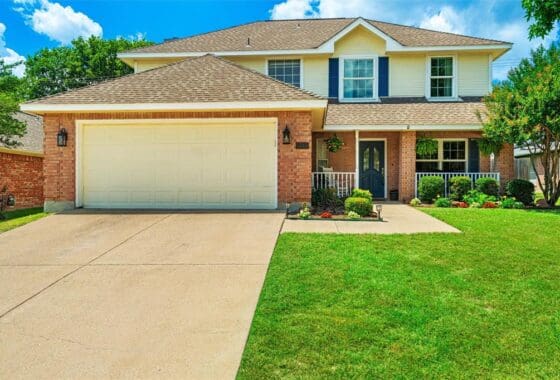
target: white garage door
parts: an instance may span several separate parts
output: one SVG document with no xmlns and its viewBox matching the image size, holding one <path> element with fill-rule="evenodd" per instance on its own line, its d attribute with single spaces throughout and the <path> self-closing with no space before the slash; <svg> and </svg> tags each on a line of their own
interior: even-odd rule
<svg viewBox="0 0 560 380">
<path fill-rule="evenodd" d="M 77 173 L 82 183 L 81 199 L 84 207 L 95 208 L 170 208 L 201 209 L 271 209 L 276 208 L 276 157 L 276 120 L 235 122 L 211 119 L 207 121 L 151 124 L 82 124 L 81 129 L 81 173 Z"/>
</svg>

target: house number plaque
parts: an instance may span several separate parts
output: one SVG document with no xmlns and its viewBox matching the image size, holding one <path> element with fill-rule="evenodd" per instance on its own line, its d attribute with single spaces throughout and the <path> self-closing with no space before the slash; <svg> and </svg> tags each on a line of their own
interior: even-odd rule
<svg viewBox="0 0 560 380">
<path fill-rule="evenodd" d="M 309 149 L 309 143 L 307 142 L 296 142 L 296 149 Z"/>
</svg>

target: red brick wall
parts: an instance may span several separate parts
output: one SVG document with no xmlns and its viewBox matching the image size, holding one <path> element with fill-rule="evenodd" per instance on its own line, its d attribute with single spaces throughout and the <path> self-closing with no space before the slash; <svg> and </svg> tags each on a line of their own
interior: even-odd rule
<svg viewBox="0 0 560 380">
<path fill-rule="evenodd" d="M 266 112 L 175 112 L 157 113 L 153 112 L 133 113 L 91 113 L 69 114 L 52 114 L 44 116 L 45 144 L 45 157 L 44 162 L 45 184 L 44 192 L 46 201 L 75 201 L 75 120 L 124 119 L 135 119 L 220 118 L 278 117 L 278 206 L 283 207 L 285 202 L 300 201 L 309 201 L 311 197 L 311 149 L 295 149 L 295 142 L 307 142 L 311 148 L 312 115 L 310 111 L 296 111 Z M 68 131 L 68 147 L 56 147 L 56 134 L 62 126 Z M 292 144 L 288 145 L 282 144 L 282 132 L 287 123 L 291 132 Z"/>
<path fill-rule="evenodd" d="M 416 157 L 416 132 L 414 131 L 400 132 L 400 161 L 399 165 L 400 169 L 399 171 L 400 175 L 399 180 L 399 198 L 404 202 L 409 202 L 415 195 Z"/>
<path fill-rule="evenodd" d="M 0 188 L 7 184 L 8 192 L 14 194 L 16 202 L 15 209 L 43 206 L 43 158 L 39 157 L 0 152 Z"/>
</svg>

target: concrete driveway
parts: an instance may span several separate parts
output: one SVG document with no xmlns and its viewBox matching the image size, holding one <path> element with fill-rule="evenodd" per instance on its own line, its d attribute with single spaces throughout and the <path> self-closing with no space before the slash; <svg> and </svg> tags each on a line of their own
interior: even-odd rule
<svg viewBox="0 0 560 380">
<path fill-rule="evenodd" d="M 227 379 L 235 376 L 272 251 L 283 220 L 283 214 L 273 213 L 87 213 L 82 211 L 51 216 L 3 234 L 0 238 L 0 378 L 60 379 L 65 378 L 158 378 Z"/>
</svg>

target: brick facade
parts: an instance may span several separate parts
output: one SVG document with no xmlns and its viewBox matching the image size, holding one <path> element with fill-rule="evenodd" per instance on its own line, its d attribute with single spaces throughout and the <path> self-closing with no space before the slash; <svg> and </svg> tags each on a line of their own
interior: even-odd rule
<svg viewBox="0 0 560 380">
<path fill-rule="evenodd" d="M 9 194 L 14 194 L 16 203 L 14 209 L 18 209 L 43 206 L 43 158 L 39 156 L 0 152 L 0 188 L 7 184 Z"/>
<path fill-rule="evenodd" d="M 407 202 L 415 196 L 416 151 L 415 146 L 417 137 L 444 138 L 481 138 L 481 132 L 477 131 L 422 132 L 409 131 L 401 132 L 367 132 L 363 131 L 358 134 L 360 139 L 386 139 L 387 161 L 386 165 L 387 171 L 387 191 L 399 189 L 399 197 L 401 201 Z M 346 172 L 356 172 L 356 150 L 355 131 L 350 132 L 340 132 L 336 133 L 344 142 L 344 147 L 337 153 L 328 153 L 329 166 L 335 171 Z M 507 144 L 495 159 L 495 170 L 501 173 L 502 185 L 514 177 L 514 160 L 512 147 Z M 313 132 L 313 171 L 317 170 L 315 149 L 317 139 L 325 139 L 331 137 L 334 133 L 330 132 Z M 480 154 L 479 163 L 481 172 L 490 172 L 490 157 Z"/>
<path fill-rule="evenodd" d="M 310 111 L 282 111 L 276 112 L 264 111 L 262 112 L 177 112 L 157 113 L 153 112 L 131 113 L 90 113 L 68 114 L 47 114 L 44 118 L 45 144 L 44 174 L 45 178 L 44 194 L 46 203 L 56 202 L 71 205 L 75 200 L 76 194 L 75 183 L 76 131 L 75 124 L 76 120 L 128 119 L 164 119 L 217 118 L 251 118 L 274 117 L 278 119 L 278 207 L 284 207 L 286 203 L 297 201 L 309 202 L 311 197 L 311 166 L 312 160 L 311 141 L 312 116 Z M 56 143 L 56 135 L 61 127 L 68 131 L 68 146 L 59 148 Z M 282 132 L 287 124 L 290 130 L 292 143 L 288 145 L 282 144 Z M 295 142 L 304 142 L 309 143 L 310 149 L 295 149 Z"/>
</svg>

